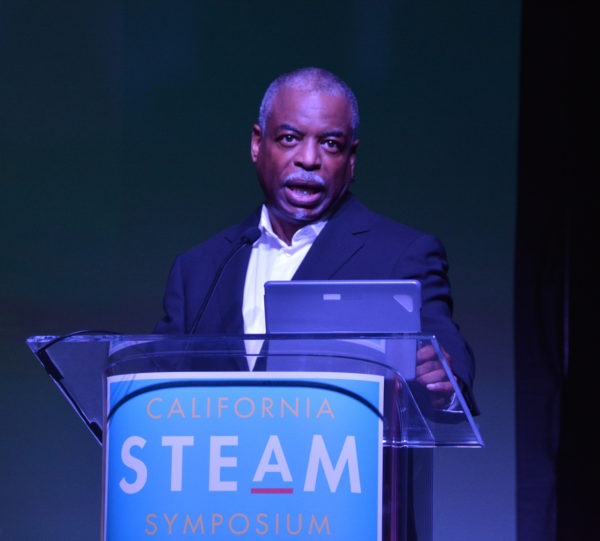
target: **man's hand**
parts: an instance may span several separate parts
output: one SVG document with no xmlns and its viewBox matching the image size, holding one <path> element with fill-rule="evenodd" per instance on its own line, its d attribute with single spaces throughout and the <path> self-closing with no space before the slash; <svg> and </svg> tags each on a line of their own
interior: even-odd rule
<svg viewBox="0 0 600 541">
<path fill-rule="evenodd" d="M 448 405 L 451 400 L 454 393 L 454 389 L 434 348 L 432 345 L 427 345 L 417 350 L 416 380 L 422 385 L 431 393 L 432 405 L 436 408 L 440 409 Z M 450 355 L 442 348 L 443 353 L 451 370 L 452 364 Z"/>
</svg>

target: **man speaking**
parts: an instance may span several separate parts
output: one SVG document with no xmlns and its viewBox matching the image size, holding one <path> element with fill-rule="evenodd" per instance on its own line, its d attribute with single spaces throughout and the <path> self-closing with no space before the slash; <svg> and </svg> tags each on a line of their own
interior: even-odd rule
<svg viewBox="0 0 600 541">
<path fill-rule="evenodd" d="M 446 353 L 456 378 L 468 397 L 474 374 L 473 356 L 451 318 L 452 304 L 444 249 L 436 239 L 371 212 L 348 192 L 353 179 L 358 145 L 359 112 L 356 97 L 347 84 L 330 72 L 316 68 L 303 68 L 280 76 L 268 87 L 260 107 L 258 122 L 252 130 L 251 155 L 264 196 L 264 205 L 245 221 L 226 230 L 177 258 L 171 270 L 164 299 L 165 315 L 155 328 L 155 333 L 243 334 L 265 333 L 264 282 L 272 280 L 303 280 L 416 279 L 422 283 L 422 331 L 435 334 Z M 417 380 L 442 399 L 452 394 L 453 389 L 431 348 L 424 348 L 417 353 Z"/>
</svg>

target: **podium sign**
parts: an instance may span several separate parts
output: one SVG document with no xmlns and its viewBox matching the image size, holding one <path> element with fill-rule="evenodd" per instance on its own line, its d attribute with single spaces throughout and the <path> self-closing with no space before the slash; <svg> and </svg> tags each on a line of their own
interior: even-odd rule
<svg viewBox="0 0 600 541">
<path fill-rule="evenodd" d="M 435 337 L 422 333 L 369 335 L 251 335 L 231 336 L 89 335 L 77 333 L 66 337 L 39 336 L 28 339 L 30 348 L 104 448 L 103 540 L 170 539 L 193 536 L 223 540 L 232 539 L 326 538 L 347 540 L 426 541 L 433 540 L 433 449 L 437 447 L 480 447 L 484 444 L 466 402 Z M 423 348 L 434 351 L 455 392 L 443 403 L 416 378 L 416 350 Z"/>
<path fill-rule="evenodd" d="M 317 536 L 347 540 L 382 540 L 383 403 L 384 379 L 381 375 L 318 371 L 314 372 L 160 372 L 112 375 L 106 379 L 104 538 L 111 541 L 143 539 L 177 539 L 196 534 L 217 539 L 266 539 L 292 536 L 296 539 L 313 539 Z"/>
</svg>

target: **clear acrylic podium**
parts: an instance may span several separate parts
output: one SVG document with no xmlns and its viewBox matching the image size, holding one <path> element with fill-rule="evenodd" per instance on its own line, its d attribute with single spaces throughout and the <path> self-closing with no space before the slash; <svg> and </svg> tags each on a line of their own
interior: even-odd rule
<svg viewBox="0 0 600 541">
<path fill-rule="evenodd" d="M 35 336 L 27 344 L 99 442 L 104 445 L 105 496 L 103 514 L 103 539 L 189 538 L 191 534 L 218 539 L 264 539 L 325 537 L 332 539 L 432 540 L 433 447 L 480 447 L 484 444 L 459 387 L 450 373 L 435 336 L 424 334 L 362 335 L 354 334 L 211 336 L 76 334 L 65 337 Z M 415 379 L 416 350 L 426 347 L 435 353 L 454 387 L 454 394 L 441 401 Z M 368 533 L 357 533 L 373 520 Z M 141 522 L 134 524 L 138 507 Z M 160 492 L 155 503 L 152 489 Z M 351 538 L 345 528 L 359 536 Z"/>
</svg>

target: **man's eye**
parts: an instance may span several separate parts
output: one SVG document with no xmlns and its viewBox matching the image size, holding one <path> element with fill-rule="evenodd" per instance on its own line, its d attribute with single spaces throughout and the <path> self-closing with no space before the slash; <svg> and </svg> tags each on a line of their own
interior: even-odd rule
<svg viewBox="0 0 600 541">
<path fill-rule="evenodd" d="M 283 143 L 284 144 L 292 144 L 297 141 L 297 137 L 295 135 L 291 134 L 284 134 L 279 137 L 279 141 Z"/>
<path fill-rule="evenodd" d="M 324 141 L 324 143 L 323 143 L 327 150 L 333 151 L 337 151 L 341 149 L 341 146 L 339 142 L 334 140 L 329 139 Z"/>
</svg>

